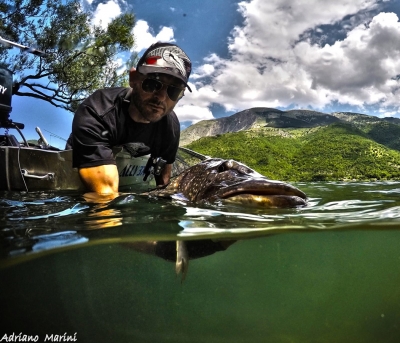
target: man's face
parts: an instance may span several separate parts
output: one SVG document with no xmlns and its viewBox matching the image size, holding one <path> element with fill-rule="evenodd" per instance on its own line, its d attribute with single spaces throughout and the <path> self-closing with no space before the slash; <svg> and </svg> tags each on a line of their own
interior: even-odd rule
<svg viewBox="0 0 400 343">
<path fill-rule="evenodd" d="M 153 74 L 143 75 L 136 71 L 134 77 L 131 77 L 130 84 L 133 89 L 132 99 L 130 99 L 138 112 L 133 114 L 136 121 L 145 122 L 158 122 L 162 117 L 171 112 L 179 100 L 174 101 L 170 99 L 167 93 L 167 87 L 170 85 L 183 89 L 185 87 L 182 81 L 172 76 L 164 74 Z M 142 82 L 147 78 L 151 78 L 159 81 L 164 84 L 161 89 L 150 92 L 143 91 Z"/>
</svg>

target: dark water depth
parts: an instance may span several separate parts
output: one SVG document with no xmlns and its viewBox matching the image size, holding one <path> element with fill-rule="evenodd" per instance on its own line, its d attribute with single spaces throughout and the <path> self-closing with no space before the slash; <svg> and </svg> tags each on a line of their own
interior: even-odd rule
<svg viewBox="0 0 400 343">
<path fill-rule="evenodd" d="M 0 338 L 13 333 L 37 336 L 42 343 L 49 334 L 75 337 L 80 342 L 400 342 L 400 182 L 347 183 L 300 183 L 294 184 L 309 196 L 309 205 L 303 208 L 262 210 L 222 204 L 200 208 L 177 200 L 155 199 L 126 194 L 107 204 L 89 204 L 78 193 L 0 193 L 0 230 L 1 244 L 0 275 L 0 306 L 2 313 Z M 176 240 L 185 241 L 188 246 L 199 246 L 204 256 L 190 260 L 188 274 L 183 282 L 175 275 L 175 262 L 137 250 L 137 244 L 151 241 L 166 242 L 174 257 Z M 206 247 L 237 241 L 226 249 L 213 253 Z"/>
</svg>

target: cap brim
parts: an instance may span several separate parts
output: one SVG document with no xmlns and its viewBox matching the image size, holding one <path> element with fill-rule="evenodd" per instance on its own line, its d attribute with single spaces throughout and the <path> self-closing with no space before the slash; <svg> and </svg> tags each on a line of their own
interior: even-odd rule
<svg viewBox="0 0 400 343">
<path fill-rule="evenodd" d="M 153 73 L 157 73 L 170 75 L 177 78 L 183 82 L 190 92 L 193 92 L 187 83 L 180 74 L 175 73 L 173 70 L 169 70 L 164 68 L 158 67 L 154 67 L 146 66 L 140 65 L 142 66 L 138 66 L 137 70 L 142 74 L 146 74 L 145 75 Z"/>
</svg>

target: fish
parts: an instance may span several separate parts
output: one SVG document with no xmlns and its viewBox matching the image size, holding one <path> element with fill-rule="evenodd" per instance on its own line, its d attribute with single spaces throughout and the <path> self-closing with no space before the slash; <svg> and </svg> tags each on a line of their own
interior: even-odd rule
<svg viewBox="0 0 400 343">
<path fill-rule="evenodd" d="M 176 177 L 165 187 L 155 189 L 143 194 L 153 197 L 168 197 L 187 201 L 197 205 L 203 205 L 221 202 L 237 204 L 245 206 L 255 206 L 259 208 L 293 208 L 307 205 L 307 195 L 299 189 L 285 182 L 269 179 L 242 163 L 231 159 L 208 158 L 195 165 L 186 169 Z M 190 258 L 196 258 L 201 256 L 190 256 L 189 251 L 193 250 L 190 245 L 194 242 L 176 241 L 176 258 L 175 269 L 178 276 L 181 272 L 182 282 L 186 278 Z M 224 250 L 235 241 L 223 242 L 208 242 L 204 241 L 199 243 L 207 247 L 207 255 L 219 250 Z M 160 247 L 169 243 L 157 242 Z"/>
<path fill-rule="evenodd" d="M 238 204 L 246 206 L 255 206 L 261 208 L 291 208 L 305 206 L 307 205 L 307 195 L 299 189 L 286 182 L 271 180 L 242 163 L 231 159 L 212 158 L 208 158 L 185 170 L 171 181 L 167 186 L 149 191 L 145 194 L 152 197 L 164 197 L 177 198 L 198 205 L 211 204 L 221 202 Z"/>
<path fill-rule="evenodd" d="M 178 240 L 177 242 L 176 240 L 176 257 L 175 270 L 177 275 L 182 274 L 181 281 L 182 283 L 186 277 L 189 265 L 189 256 L 186 243 L 183 241 Z"/>
</svg>

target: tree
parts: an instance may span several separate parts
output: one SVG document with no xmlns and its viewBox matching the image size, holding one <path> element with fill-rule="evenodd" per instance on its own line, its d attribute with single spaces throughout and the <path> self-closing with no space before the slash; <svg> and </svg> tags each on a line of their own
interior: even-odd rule
<svg viewBox="0 0 400 343">
<path fill-rule="evenodd" d="M 70 111 L 75 111 L 79 103 L 95 90 L 100 88 L 126 85 L 128 72 L 121 73 L 121 67 L 117 62 L 118 54 L 127 52 L 134 46 L 134 38 L 132 32 L 135 22 L 133 13 L 125 13 L 113 20 L 106 29 L 91 23 L 91 14 L 82 10 L 79 0 L 0 0 L 0 37 L 24 45 L 33 47 L 46 53 L 45 57 L 36 56 L 28 53 L 15 53 L 15 49 L 0 48 L 0 63 L 5 66 L 13 72 L 15 84 L 13 94 L 21 96 L 28 96 L 48 101 L 54 106 L 64 108 Z M 136 59 L 136 55 L 132 54 L 123 68 L 128 69 L 132 66 Z"/>
</svg>

